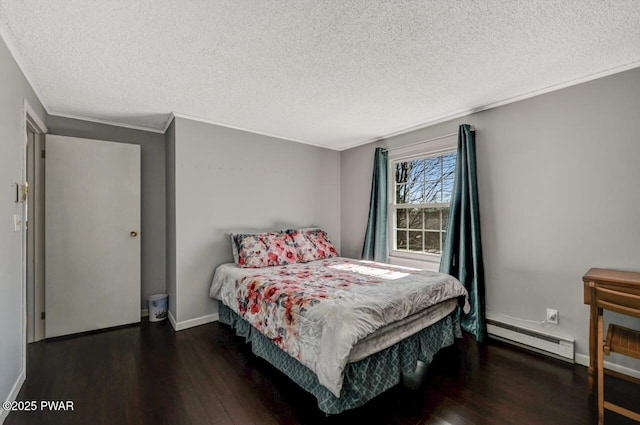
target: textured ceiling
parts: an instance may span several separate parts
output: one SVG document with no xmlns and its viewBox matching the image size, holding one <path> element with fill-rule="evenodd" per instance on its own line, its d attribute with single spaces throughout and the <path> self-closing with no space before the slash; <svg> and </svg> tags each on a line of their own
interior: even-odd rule
<svg viewBox="0 0 640 425">
<path fill-rule="evenodd" d="M 331 148 L 342 149 L 467 112 L 640 65 L 640 0 L 607 0 L 523 1 L 491 0 L 481 1 L 261 0 L 246 1 L 90 0 L 0 0 L 0 32 L 50 113 L 164 131 L 172 112 L 220 124 Z"/>
</svg>

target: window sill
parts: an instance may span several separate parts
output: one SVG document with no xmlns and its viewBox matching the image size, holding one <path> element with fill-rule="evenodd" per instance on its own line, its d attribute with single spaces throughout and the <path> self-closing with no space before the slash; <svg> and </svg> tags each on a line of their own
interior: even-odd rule
<svg viewBox="0 0 640 425">
<path fill-rule="evenodd" d="M 439 271 L 440 257 L 438 256 L 433 256 L 433 259 L 427 258 L 418 258 L 414 255 L 409 256 L 399 255 L 395 253 L 391 253 L 389 256 L 389 263 L 393 265 L 418 268 L 420 269 L 434 271 Z"/>
</svg>

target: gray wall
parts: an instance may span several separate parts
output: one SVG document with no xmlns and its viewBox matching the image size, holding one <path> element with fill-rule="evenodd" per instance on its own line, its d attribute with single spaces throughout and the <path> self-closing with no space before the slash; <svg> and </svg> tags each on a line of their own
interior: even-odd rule
<svg viewBox="0 0 640 425">
<path fill-rule="evenodd" d="M 141 250 L 141 272 L 142 276 L 141 295 L 141 308 L 147 308 L 146 298 L 150 295 L 166 292 L 165 275 L 166 271 L 165 258 L 166 253 L 165 242 L 165 136 L 162 134 L 131 129 L 75 119 L 56 116 L 49 116 L 48 120 L 49 134 L 110 141 L 141 145 L 141 235 L 142 239 Z"/>
<path fill-rule="evenodd" d="M 23 355 L 26 343 L 22 333 L 25 328 L 23 309 L 25 305 L 23 293 L 24 287 L 22 277 L 22 232 L 13 232 L 13 214 L 22 214 L 22 204 L 15 203 L 15 190 L 13 183 L 22 181 L 23 159 L 26 133 L 23 111 L 24 98 L 28 101 L 40 118 L 46 120 L 46 115 L 41 104 L 11 55 L 2 39 L 0 37 L 0 400 L 7 400 L 12 389 L 23 372 Z M 0 412 L 1 421 L 6 412 Z"/>
<path fill-rule="evenodd" d="M 386 146 L 385 142 L 378 142 L 347 150 L 341 152 L 341 232 L 342 238 L 341 243 L 343 256 L 353 258 L 361 258 L 368 217 L 372 178 L 372 171 L 375 149 L 379 146 Z"/>
<path fill-rule="evenodd" d="M 577 353 L 588 354 L 588 307 L 583 304 L 582 275 L 591 267 L 640 270 L 640 145 L 638 119 L 640 115 L 640 68 L 568 88 L 391 138 L 378 144 L 396 147 L 456 132 L 459 124 L 468 123 L 476 126 L 478 171 L 482 234 L 487 285 L 486 298 L 492 314 L 498 312 L 520 318 L 543 320 L 546 307 L 560 309 L 560 324 L 553 333 L 575 337 Z M 345 255 L 357 256 L 361 250 L 367 214 L 374 146 L 370 144 L 342 152 L 342 244 Z M 622 322 L 629 323 L 633 319 L 619 318 Z"/>
<path fill-rule="evenodd" d="M 176 287 L 177 307 L 172 313 L 178 322 L 217 313 L 217 304 L 207 296 L 215 267 L 223 263 L 232 261 L 229 231 L 258 231 L 279 230 L 286 227 L 316 225 L 325 228 L 338 249 L 340 245 L 340 156 L 339 152 L 180 118 L 175 118 L 175 212 L 176 234 Z"/>
</svg>

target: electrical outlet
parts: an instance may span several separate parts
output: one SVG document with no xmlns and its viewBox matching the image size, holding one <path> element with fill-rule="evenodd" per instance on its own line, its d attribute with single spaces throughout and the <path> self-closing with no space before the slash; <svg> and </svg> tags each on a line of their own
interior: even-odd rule
<svg viewBox="0 0 640 425">
<path fill-rule="evenodd" d="M 552 324 L 558 324 L 559 322 L 559 315 L 558 310 L 552 309 L 547 309 L 546 312 L 546 322 Z"/>
</svg>

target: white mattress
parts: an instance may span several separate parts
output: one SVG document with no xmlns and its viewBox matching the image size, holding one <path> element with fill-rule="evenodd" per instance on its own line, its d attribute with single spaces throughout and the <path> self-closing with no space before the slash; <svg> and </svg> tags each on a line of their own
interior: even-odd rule
<svg viewBox="0 0 640 425">
<path fill-rule="evenodd" d="M 435 323 L 448 315 L 458 306 L 458 299 L 450 299 L 435 305 L 399 321 L 392 323 L 381 328 L 360 341 L 353 347 L 348 358 L 348 363 L 356 362 L 370 355 L 383 350 Z"/>
</svg>

